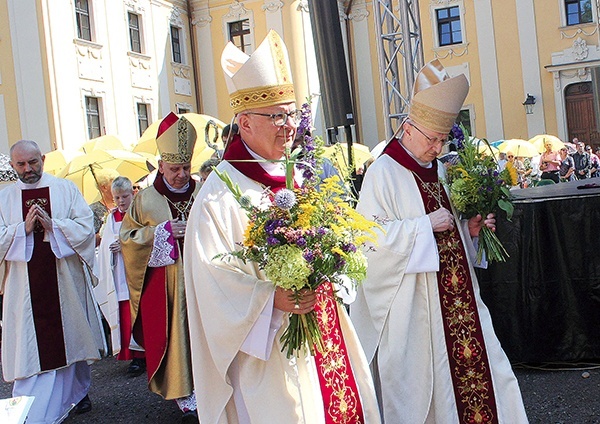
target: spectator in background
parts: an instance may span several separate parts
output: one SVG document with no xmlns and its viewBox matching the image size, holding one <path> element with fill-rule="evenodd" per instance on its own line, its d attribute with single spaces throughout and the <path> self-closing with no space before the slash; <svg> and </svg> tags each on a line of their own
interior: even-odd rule
<svg viewBox="0 0 600 424">
<path fill-rule="evenodd" d="M 199 172 L 200 176 L 200 182 L 203 183 L 207 178 L 209 174 L 213 171 L 213 167 L 216 167 L 220 162 L 221 161 L 215 158 L 211 158 L 203 163 L 200 168 Z"/>
<path fill-rule="evenodd" d="M 559 182 L 559 169 L 561 162 L 560 155 L 556 152 L 552 151 L 552 143 L 547 141 L 544 145 L 545 149 L 540 158 L 540 163 L 539 168 L 542 172 L 541 179 L 549 179 L 557 183 Z"/>
<path fill-rule="evenodd" d="M 112 351 L 113 355 L 117 355 L 117 360 L 125 361 L 132 360 L 126 372 L 132 376 L 138 376 L 146 371 L 145 355 L 142 348 L 134 342 L 132 338 L 129 293 L 126 277 L 119 233 L 122 221 L 133 199 L 133 190 L 131 182 L 127 177 L 118 176 L 112 183 L 112 195 L 116 208 L 110 211 L 102 228 L 101 233 L 102 238 L 98 251 L 95 273 L 100 281 L 93 291 L 111 331 Z"/>
<path fill-rule="evenodd" d="M 111 185 L 114 179 L 119 176 L 118 171 L 111 169 L 102 169 L 95 171 L 95 178 L 98 190 L 100 194 L 100 200 L 99 200 L 89 205 L 94 215 L 94 223 L 95 241 L 97 247 L 100 243 L 100 237 L 99 232 L 107 215 L 114 207 L 114 205 L 111 190 Z"/>
<path fill-rule="evenodd" d="M 579 180 L 589 178 L 591 165 L 590 157 L 588 153 L 584 151 L 584 142 L 577 142 L 576 146 L 577 150 L 572 156 L 574 161 L 575 169 L 575 177 Z"/>
<path fill-rule="evenodd" d="M 594 178 L 598 176 L 600 172 L 600 160 L 598 156 L 594 153 L 593 153 L 591 145 L 587 145 L 585 148 L 586 154 L 587 152 L 590 157 L 590 178 Z"/>
<path fill-rule="evenodd" d="M 506 165 L 507 161 L 506 153 L 504 152 L 499 152 L 498 161 L 497 160 L 498 167 L 498 171 L 501 172 L 503 171 Z"/>
<path fill-rule="evenodd" d="M 575 179 L 574 172 L 575 171 L 573 158 L 568 154 L 568 150 L 566 147 L 562 147 L 559 152 L 561 159 L 561 163 L 559 171 L 560 177 L 561 182 L 573 181 Z"/>
</svg>

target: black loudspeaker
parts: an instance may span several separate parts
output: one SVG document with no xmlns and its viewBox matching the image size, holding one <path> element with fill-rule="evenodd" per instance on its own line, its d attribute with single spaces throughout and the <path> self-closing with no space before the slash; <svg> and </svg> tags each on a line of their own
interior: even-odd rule
<svg viewBox="0 0 600 424">
<path fill-rule="evenodd" d="M 326 124 L 327 128 L 354 125 L 354 117 L 350 87 L 346 63 L 337 0 L 309 0 L 309 8 L 316 53 L 317 64 Z"/>
</svg>

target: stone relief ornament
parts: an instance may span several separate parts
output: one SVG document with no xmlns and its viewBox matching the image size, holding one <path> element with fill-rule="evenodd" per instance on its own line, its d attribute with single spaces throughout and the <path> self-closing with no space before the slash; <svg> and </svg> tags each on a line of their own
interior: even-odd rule
<svg viewBox="0 0 600 424">
<path fill-rule="evenodd" d="M 297 11 L 309 13 L 308 1 L 306 0 L 300 0 L 297 7 Z"/>
<path fill-rule="evenodd" d="M 366 3 L 365 4 L 364 2 L 353 5 L 351 9 L 351 13 L 348 15 L 348 19 L 358 22 L 365 20 L 369 15 L 369 12 L 366 7 Z"/>
<path fill-rule="evenodd" d="M 580 37 L 578 37 L 573 43 L 572 52 L 573 50 L 573 56 L 576 61 L 581 61 L 585 60 L 588 56 L 589 50 L 586 41 Z"/>
<path fill-rule="evenodd" d="M 196 11 L 192 13 L 192 25 L 200 27 L 204 27 L 208 25 L 212 22 L 212 16 L 211 16 L 208 8 L 204 8 Z"/>
<path fill-rule="evenodd" d="M 230 6 L 229 7 L 229 12 L 223 17 L 227 19 L 230 18 L 234 18 L 239 19 L 243 16 L 247 15 L 248 14 L 248 10 L 244 7 L 244 4 L 239 2 L 239 0 L 234 0 Z"/>
<path fill-rule="evenodd" d="M 277 0 L 279 1 L 273 1 L 265 0 L 265 4 L 261 7 L 263 11 L 269 12 L 272 13 L 276 12 L 281 9 L 284 5 L 283 1 Z"/>
</svg>

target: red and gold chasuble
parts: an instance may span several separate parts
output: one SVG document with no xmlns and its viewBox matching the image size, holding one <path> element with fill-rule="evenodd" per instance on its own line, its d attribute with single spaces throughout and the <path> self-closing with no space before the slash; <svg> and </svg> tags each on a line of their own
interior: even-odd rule
<svg viewBox="0 0 600 424">
<path fill-rule="evenodd" d="M 166 267 L 148 267 L 140 300 L 139 311 L 140 320 L 134 323 L 133 333 L 135 339 L 145 350 L 148 381 L 152 380 L 162 363 L 168 346 L 170 328 L 169 317 L 169 301 L 167 284 Z M 173 218 L 186 219 L 192 204 L 195 187 L 195 181 L 191 179 L 188 189 L 182 193 L 171 192 L 165 184 L 161 173 L 158 173 L 153 184 L 155 189 L 166 198 Z M 183 248 L 183 239 L 178 239 L 179 243 L 174 247 L 179 249 L 180 255 Z"/>
<path fill-rule="evenodd" d="M 45 230 L 38 221 L 33 229 L 34 244 L 32 258 L 27 264 L 32 311 L 36 336 L 41 372 L 61 368 L 67 365 L 62 319 L 56 262 L 56 258 L 50 247 L 50 242 L 44 240 Z M 51 216 L 50 193 L 49 187 L 22 190 L 22 213 L 24 221 L 31 207 L 37 204 Z"/>
<path fill-rule="evenodd" d="M 459 422 L 467 424 L 486 423 L 499 423 L 490 368 L 473 288 L 473 283 L 465 250 L 458 231 L 455 227 L 452 231 L 436 232 L 435 236 L 440 258 L 440 269 L 437 274 L 440 306 L 442 313 L 445 338 Z M 432 162 L 432 168 L 423 168 L 411 157 L 395 138 L 389 143 L 384 152 L 414 174 L 427 215 L 441 207 L 452 210 L 447 194 L 438 178 L 437 161 Z"/>
<path fill-rule="evenodd" d="M 317 302 L 314 309 L 322 336 L 324 349 L 322 353 L 316 349 L 315 361 L 323 402 L 326 424 L 358 424 L 364 422 L 362 407 L 356 382 L 341 329 L 336 300 L 331 283 L 327 282 L 322 284 L 317 290 Z M 238 134 L 232 141 L 225 154 L 224 159 L 230 162 L 236 169 L 249 178 L 269 188 L 274 193 L 286 186 L 285 177 L 270 176 L 250 154 Z"/>
</svg>

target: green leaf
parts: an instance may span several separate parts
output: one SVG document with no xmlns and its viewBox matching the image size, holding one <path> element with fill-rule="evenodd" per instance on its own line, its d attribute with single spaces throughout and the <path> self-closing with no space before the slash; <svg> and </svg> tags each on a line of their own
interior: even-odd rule
<svg viewBox="0 0 600 424">
<path fill-rule="evenodd" d="M 498 206 L 503 210 L 506 212 L 507 218 L 510 221 L 512 217 L 514 210 L 514 205 L 510 202 L 506 200 L 502 199 L 501 199 L 499 200 L 498 201 Z"/>
</svg>

